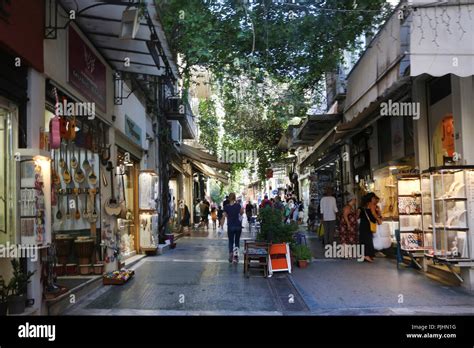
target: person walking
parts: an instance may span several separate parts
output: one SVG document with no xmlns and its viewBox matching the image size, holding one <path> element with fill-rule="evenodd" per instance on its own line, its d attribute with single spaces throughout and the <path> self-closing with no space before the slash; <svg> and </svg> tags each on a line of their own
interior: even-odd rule
<svg viewBox="0 0 474 348">
<path fill-rule="evenodd" d="M 362 202 L 362 206 L 360 210 L 359 242 L 364 246 L 364 260 L 371 263 L 374 261 L 375 251 L 373 241 L 373 233 L 371 229 L 371 223 L 373 224 L 378 222 L 372 211 L 374 202 L 376 202 L 378 197 L 373 193 L 369 193 L 363 197 Z"/>
<path fill-rule="evenodd" d="M 340 223 L 340 240 L 341 244 L 353 245 L 358 243 L 358 224 L 359 212 L 356 208 L 356 198 L 353 194 L 349 194 L 347 198 L 347 203 L 343 209 L 342 217 Z"/>
<path fill-rule="evenodd" d="M 211 210 L 211 218 L 214 232 L 217 228 L 217 209 L 216 207 L 212 207 Z"/>
<path fill-rule="evenodd" d="M 202 225 L 207 229 L 208 229 L 209 225 L 210 203 L 205 199 L 201 202 L 200 208 Z"/>
<path fill-rule="evenodd" d="M 245 210 L 245 211 L 247 219 L 249 226 L 249 230 L 252 222 L 253 212 L 253 208 L 252 204 L 250 200 L 249 199 L 246 205 Z"/>
<path fill-rule="evenodd" d="M 227 206 L 225 205 L 229 204 L 229 196 L 225 196 L 225 198 L 223 202 L 223 206 Z"/>
<path fill-rule="evenodd" d="M 236 201 L 236 197 L 235 193 L 229 193 L 229 203 L 224 207 L 224 211 L 223 216 L 221 222 L 221 226 L 224 226 L 224 221 L 227 217 L 228 240 L 229 239 L 228 247 L 229 253 L 229 262 L 238 263 L 238 259 L 240 244 L 240 237 L 242 228 L 241 221 L 240 217 L 244 214 L 244 210 Z"/>
<path fill-rule="evenodd" d="M 188 229 L 190 222 L 190 213 L 188 208 L 185 204 L 184 201 L 180 200 L 179 203 L 179 209 L 180 227 L 180 231 L 184 232 L 187 234 L 188 233 Z"/>
<path fill-rule="evenodd" d="M 272 207 L 272 203 L 271 202 L 268 198 L 268 195 L 265 195 L 263 200 L 260 205 L 260 209 L 262 209 L 268 207 Z"/>
<path fill-rule="evenodd" d="M 194 215 L 195 219 L 194 220 L 194 224 L 196 224 L 200 225 L 201 223 L 201 214 L 200 203 L 201 203 L 200 199 L 197 199 L 196 204 L 194 210 Z"/>
<path fill-rule="evenodd" d="M 338 213 L 338 210 L 335 197 L 333 195 L 333 190 L 330 186 L 326 189 L 325 196 L 321 200 L 320 204 L 320 208 L 322 216 L 324 231 L 324 245 L 333 244 L 334 240 L 334 236 L 336 224 L 336 213 Z"/>
</svg>

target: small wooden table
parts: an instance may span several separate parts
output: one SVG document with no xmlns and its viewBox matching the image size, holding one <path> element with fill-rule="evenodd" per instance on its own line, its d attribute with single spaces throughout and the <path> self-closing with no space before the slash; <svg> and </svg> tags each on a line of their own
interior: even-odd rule
<svg viewBox="0 0 474 348">
<path fill-rule="evenodd" d="M 245 240 L 244 243 L 244 273 L 247 278 L 251 277 L 250 276 L 250 271 L 253 269 L 263 271 L 263 276 L 267 278 L 268 274 L 269 243 L 260 242 Z"/>
</svg>

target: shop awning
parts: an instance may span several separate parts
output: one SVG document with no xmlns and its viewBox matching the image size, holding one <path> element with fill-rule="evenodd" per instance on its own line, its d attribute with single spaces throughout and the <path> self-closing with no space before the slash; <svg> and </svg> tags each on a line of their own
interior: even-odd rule
<svg viewBox="0 0 474 348">
<path fill-rule="evenodd" d="M 194 147 L 182 143 L 178 148 L 178 153 L 189 158 L 190 159 L 207 165 L 214 168 L 226 171 L 230 171 L 230 165 L 228 164 L 219 162 L 217 156 L 208 153 L 204 151 Z"/>
<path fill-rule="evenodd" d="M 371 116 L 378 115 L 377 111 L 380 109 L 380 104 L 384 101 L 391 99 L 395 100 L 409 92 L 407 88 L 411 81 L 411 77 L 404 77 L 392 84 L 390 88 L 386 89 L 383 94 L 371 102 L 358 114 L 348 122 L 342 123 L 336 127 L 336 133 L 334 138 L 334 142 L 339 142 L 344 138 L 346 138 L 362 130 L 366 127 L 368 122 L 372 120 Z"/>
<path fill-rule="evenodd" d="M 222 174 L 218 172 L 211 167 L 205 164 L 195 160 L 191 160 L 192 164 L 200 171 L 205 175 L 207 176 L 215 179 L 222 182 L 224 185 L 228 184 L 228 178 Z"/>
<path fill-rule="evenodd" d="M 325 134 L 336 126 L 342 119 L 342 114 L 318 114 L 316 115 L 308 115 L 308 116 L 299 129 L 296 135 L 296 139 L 300 145 L 311 145 L 316 143 L 323 138 Z"/>
<path fill-rule="evenodd" d="M 134 3 L 125 1 L 109 0 L 100 1 L 96 0 L 59 0 L 60 5 L 68 12 L 74 10 L 77 16 L 74 21 L 91 41 L 96 48 L 116 71 L 139 74 L 158 76 L 165 75 L 167 71 L 177 79 L 179 74 L 172 55 L 167 43 L 165 35 L 158 18 L 156 7 L 153 1 L 146 1 L 146 8 L 145 15 L 141 18 L 138 32 L 134 39 L 120 39 L 122 15 L 124 10 Z M 129 58 L 130 66 L 125 65 L 126 58 Z"/>
<path fill-rule="evenodd" d="M 335 139 L 336 133 L 334 129 L 330 129 L 323 137 L 321 142 L 314 150 L 300 165 L 300 170 L 304 170 L 303 169 L 318 162 L 320 158 L 325 157 L 325 153 L 335 144 Z"/>
<path fill-rule="evenodd" d="M 414 26 L 412 26 L 410 40 L 410 76 L 417 76 L 423 74 L 428 74 L 432 76 L 443 76 L 449 74 L 465 77 L 474 75 L 474 4 L 460 2 L 453 7 L 452 4 L 431 2 L 426 5 L 426 1 L 413 0 L 413 7 L 417 10 L 412 13 Z M 436 19 L 436 23 L 432 23 L 432 19 Z"/>
</svg>

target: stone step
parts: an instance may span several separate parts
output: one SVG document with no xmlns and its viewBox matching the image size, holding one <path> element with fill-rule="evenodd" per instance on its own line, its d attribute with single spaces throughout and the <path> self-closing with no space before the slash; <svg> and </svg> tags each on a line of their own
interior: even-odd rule
<svg viewBox="0 0 474 348">
<path fill-rule="evenodd" d="M 432 279 L 438 280 L 439 281 L 446 285 L 459 286 L 461 285 L 461 282 L 452 273 L 447 266 L 441 265 L 437 265 L 429 264 L 427 267 L 427 276 L 428 276 Z M 458 273 L 460 273 L 459 269 L 456 266 L 455 269 Z"/>
<path fill-rule="evenodd" d="M 102 286 L 102 276 L 89 276 L 90 279 L 65 293 L 57 298 L 50 300 L 45 300 L 48 312 L 48 315 L 60 315 L 68 309 L 72 307 L 89 294 Z M 72 296 L 70 295 L 74 295 L 74 303 L 71 303 Z"/>
</svg>

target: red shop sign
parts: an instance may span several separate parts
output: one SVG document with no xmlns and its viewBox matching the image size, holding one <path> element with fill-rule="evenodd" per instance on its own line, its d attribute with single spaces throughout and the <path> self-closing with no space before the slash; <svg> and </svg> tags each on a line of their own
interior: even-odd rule
<svg viewBox="0 0 474 348">
<path fill-rule="evenodd" d="M 74 87 L 91 102 L 95 102 L 97 108 L 106 113 L 106 67 L 97 56 L 82 39 L 76 31 L 70 25 L 69 30 L 69 83 Z"/>
</svg>

